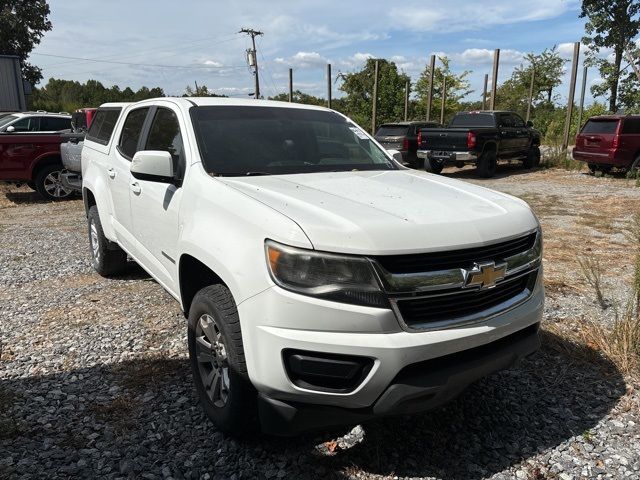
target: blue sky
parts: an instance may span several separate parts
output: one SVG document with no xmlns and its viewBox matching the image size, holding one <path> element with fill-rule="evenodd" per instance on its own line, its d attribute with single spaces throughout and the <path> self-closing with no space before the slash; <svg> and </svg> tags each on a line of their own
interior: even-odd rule
<svg viewBox="0 0 640 480">
<path fill-rule="evenodd" d="M 84 81 L 93 77 L 107 86 L 161 86 L 169 95 L 181 95 L 187 85 L 204 84 L 214 91 L 234 96 L 244 96 L 253 91 L 253 79 L 246 65 L 245 51 L 250 45 L 248 37 L 236 33 L 242 27 L 252 27 L 266 33 L 258 41 L 262 93 L 267 96 L 287 91 L 288 67 L 294 68 L 294 88 L 323 97 L 326 89 L 325 64 L 331 61 L 334 74 L 356 70 L 369 57 L 391 58 L 415 81 L 432 53 L 449 55 L 454 71 L 472 70 L 470 99 L 480 98 L 484 73 L 491 73 L 493 49 L 502 49 L 499 82 L 509 77 L 514 67 L 520 64 L 524 53 L 541 51 L 556 44 L 565 58 L 570 58 L 573 42 L 581 40 L 585 21 L 579 18 L 579 0 L 482 0 L 453 0 L 446 2 L 431 0 L 406 0 L 402 2 L 309 0 L 295 2 L 282 0 L 213 2 L 209 0 L 155 1 L 141 0 L 77 1 L 50 0 L 52 29 L 32 53 L 31 60 L 42 68 L 46 80 L 51 77 Z M 557 91 L 565 100 L 570 66 L 567 62 L 565 86 Z M 596 71 L 590 71 L 589 84 L 599 81 Z M 83 57 L 101 61 L 81 61 L 58 57 Z"/>
</svg>

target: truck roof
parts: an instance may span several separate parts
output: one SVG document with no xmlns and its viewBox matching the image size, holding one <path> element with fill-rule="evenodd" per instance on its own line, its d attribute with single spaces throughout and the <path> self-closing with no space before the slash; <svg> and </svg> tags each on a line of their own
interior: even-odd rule
<svg viewBox="0 0 640 480">
<path fill-rule="evenodd" d="M 160 101 L 169 101 L 187 108 L 191 106 L 243 106 L 291 108 L 313 110 L 330 111 L 328 108 L 319 106 L 269 100 L 240 99 L 221 97 L 159 97 L 136 102 L 135 104 L 143 105 L 148 103 L 152 103 Z M 131 103 L 125 103 L 121 104 L 105 104 L 101 106 L 114 106 L 131 105 Z"/>
</svg>

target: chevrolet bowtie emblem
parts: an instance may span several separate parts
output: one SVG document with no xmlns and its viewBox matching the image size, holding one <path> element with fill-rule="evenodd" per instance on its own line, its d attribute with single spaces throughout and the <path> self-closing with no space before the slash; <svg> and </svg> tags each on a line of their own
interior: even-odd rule
<svg viewBox="0 0 640 480">
<path fill-rule="evenodd" d="M 477 286 L 483 289 L 494 287 L 496 283 L 504 278 L 506 274 L 506 263 L 501 264 L 496 266 L 495 262 L 484 262 L 482 263 L 477 263 L 472 270 L 467 271 L 467 276 L 466 287 L 472 287 Z"/>
</svg>

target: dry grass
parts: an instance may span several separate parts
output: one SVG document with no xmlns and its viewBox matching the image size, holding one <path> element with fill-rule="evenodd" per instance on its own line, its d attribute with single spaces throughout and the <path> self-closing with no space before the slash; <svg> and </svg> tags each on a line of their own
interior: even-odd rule
<svg viewBox="0 0 640 480">
<path fill-rule="evenodd" d="M 574 160 L 568 150 L 562 148 L 561 142 L 552 141 L 551 143 L 543 153 L 542 157 L 541 166 L 544 168 L 561 168 L 567 170 L 575 170 L 579 171 L 583 169 L 585 165 L 585 163 Z"/>
<path fill-rule="evenodd" d="M 603 309 L 607 308 L 607 304 L 606 304 L 602 289 L 602 277 L 603 269 L 598 259 L 593 256 L 586 256 L 578 259 L 579 264 L 583 275 L 588 284 L 592 287 L 596 295 L 596 300 Z"/>
</svg>

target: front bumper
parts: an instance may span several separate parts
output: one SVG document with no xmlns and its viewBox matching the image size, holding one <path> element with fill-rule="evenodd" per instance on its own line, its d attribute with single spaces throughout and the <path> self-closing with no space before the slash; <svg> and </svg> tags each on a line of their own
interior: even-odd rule
<svg viewBox="0 0 640 480">
<path fill-rule="evenodd" d="M 460 162 L 469 163 L 476 163 L 479 157 L 473 152 L 466 151 L 458 152 L 423 150 L 418 150 L 417 154 L 418 158 L 425 159 L 434 159 L 445 163 L 456 163 Z"/>
<path fill-rule="evenodd" d="M 336 408 L 336 424 L 345 423 L 345 411 L 355 419 L 409 412 L 407 405 L 411 404 L 411 411 L 425 410 L 446 401 L 460 392 L 471 382 L 493 371 L 504 368 L 538 348 L 536 341 L 531 340 L 521 343 L 509 340 L 504 352 L 496 357 L 482 355 L 469 362 L 463 359 L 465 352 L 499 341 L 540 323 L 545 299 L 541 271 L 531 296 L 517 307 L 486 319 L 453 328 L 416 332 L 404 331 L 392 310 L 343 304 L 295 294 L 275 286 L 239 304 L 238 309 L 242 327 L 245 355 L 250 379 L 260 393 L 264 430 L 274 433 L 294 432 L 314 427 L 305 418 L 320 414 L 321 421 L 319 425 L 330 425 Z M 284 365 L 283 352 L 288 349 L 329 354 L 365 357 L 374 362 L 359 386 L 347 392 L 330 392 L 302 387 L 291 382 Z M 403 373 L 422 364 L 430 375 L 408 384 L 396 381 Z M 455 358 L 448 366 L 440 363 L 444 357 Z M 463 357 L 448 357 L 460 353 Z"/>
</svg>

